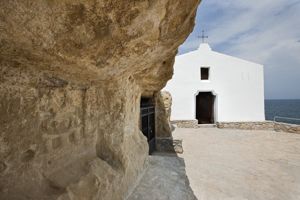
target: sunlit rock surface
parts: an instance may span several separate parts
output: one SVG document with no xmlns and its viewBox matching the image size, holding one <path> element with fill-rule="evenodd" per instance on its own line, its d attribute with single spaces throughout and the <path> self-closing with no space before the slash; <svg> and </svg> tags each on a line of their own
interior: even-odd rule
<svg viewBox="0 0 300 200">
<path fill-rule="evenodd" d="M 148 146 L 146 140 L 139 130 L 139 107 L 141 95 L 150 96 L 161 89 L 172 76 L 172 67 L 178 47 L 192 30 L 199 0 L 155 0 L 151 1 L 141 0 L 136 1 L 98 0 L 1 0 L 0 5 L 0 199 L 56 199 L 65 200 L 93 199 L 116 200 L 123 199 L 128 193 L 147 163 Z"/>
<path fill-rule="evenodd" d="M 155 95 L 156 115 L 156 136 L 160 138 L 168 138 L 172 136 L 172 126 L 170 121 L 171 111 L 172 102 L 172 98 L 170 93 L 166 91 L 161 91 Z"/>
</svg>

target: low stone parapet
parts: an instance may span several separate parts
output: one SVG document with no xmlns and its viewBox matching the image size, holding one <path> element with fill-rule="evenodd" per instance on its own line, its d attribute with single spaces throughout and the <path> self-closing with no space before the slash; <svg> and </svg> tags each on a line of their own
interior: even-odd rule
<svg viewBox="0 0 300 200">
<path fill-rule="evenodd" d="M 217 122 L 216 124 L 218 128 L 239 129 L 246 130 L 274 130 L 274 123 L 271 121 L 262 121 L 260 122 Z"/>
<path fill-rule="evenodd" d="M 296 125 L 292 124 L 277 122 L 269 121 L 265 121 L 263 122 L 219 122 L 217 123 L 217 127 L 222 129 L 223 128 L 232 129 L 251 130 L 270 130 L 280 132 L 295 133 L 300 134 L 300 125 Z"/>
<path fill-rule="evenodd" d="M 216 127 L 222 129 L 230 129 L 251 130 L 268 130 L 280 132 L 295 133 L 300 134 L 300 125 L 291 124 L 278 122 L 268 121 L 261 121 L 259 122 L 218 122 L 216 123 Z M 171 121 L 172 125 L 174 125 L 179 128 L 205 128 L 208 126 L 198 124 L 197 120 L 178 120 L 176 121 Z"/>
<path fill-rule="evenodd" d="M 174 125 L 179 128 L 199 128 L 198 121 L 196 120 L 175 120 L 170 122 L 172 123 L 170 124 Z"/>
<path fill-rule="evenodd" d="M 276 122 L 275 124 L 274 122 L 274 130 L 278 132 L 280 132 L 295 133 L 300 134 L 300 125 L 289 124 L 285 123 L 280 123 Z"/>
</svg>

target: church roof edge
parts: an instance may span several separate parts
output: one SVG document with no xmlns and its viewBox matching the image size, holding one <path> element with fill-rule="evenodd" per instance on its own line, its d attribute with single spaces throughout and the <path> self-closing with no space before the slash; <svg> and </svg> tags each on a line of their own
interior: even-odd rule
<svg viewBox="0 0 300 200">
<path fill-rule="evenodd" d="M 212 51 L 211 47 L 210 46 L 208 43 L 201 43 L 198 48 L 198 50 L 203 51 Z"/>
</svg>

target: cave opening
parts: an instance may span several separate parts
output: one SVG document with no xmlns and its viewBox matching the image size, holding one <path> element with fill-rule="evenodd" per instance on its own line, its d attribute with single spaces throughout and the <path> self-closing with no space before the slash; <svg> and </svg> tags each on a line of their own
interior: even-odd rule
<svg viewBox="0 0 300 200">
<path fill-rule="evenodd" d="M 140 106 L 140 117 L 141 121 L 140 126 L 142 132 L 147 139 L 149 147 L 149 154 L 153 153 L 153 152 L 155 149 L 155 105 L 153 99 L 151 98 L 142 97 L 141 99 Z"/>
</svg>

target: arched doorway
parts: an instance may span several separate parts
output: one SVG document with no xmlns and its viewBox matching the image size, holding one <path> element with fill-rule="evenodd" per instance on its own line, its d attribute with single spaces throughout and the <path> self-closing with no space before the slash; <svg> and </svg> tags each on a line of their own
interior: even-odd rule
<svg viewBox="0 0 300 200">
<path fill-rule="evenodd" d="M 212 92 L 199 92 L 199 93 L 196 97 L 196 119 L 198 120 L 198 124 L 211 124 L 215 123 L 215 115 L 214 111 L 215 97 Z"/>
</svg>

